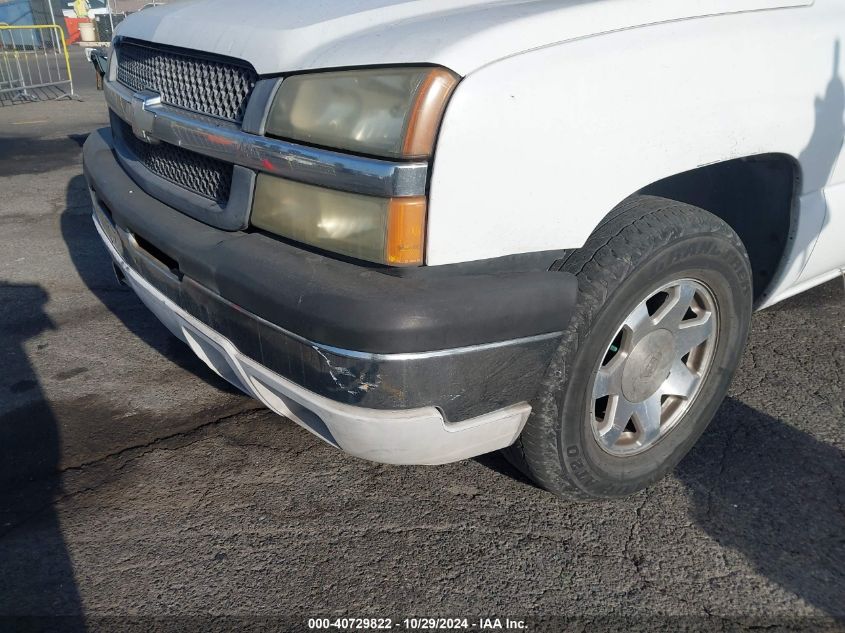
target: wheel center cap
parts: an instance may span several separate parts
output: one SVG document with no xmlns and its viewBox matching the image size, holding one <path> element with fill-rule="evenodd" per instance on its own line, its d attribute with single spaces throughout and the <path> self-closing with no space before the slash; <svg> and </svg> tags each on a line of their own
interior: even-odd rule
<svg viewBox="0 0 845 633">
<path fill-rule="evenodd" d="M 632 402 L 642 402 L 655 393 L 668 376 L 674 360 L 675 344 L 674 336 L 669 330 L 661 329 L 650 333 L 640 340 L 626 359 L 622 377 L 622 390 L 625 398 Z"/>
</svg>

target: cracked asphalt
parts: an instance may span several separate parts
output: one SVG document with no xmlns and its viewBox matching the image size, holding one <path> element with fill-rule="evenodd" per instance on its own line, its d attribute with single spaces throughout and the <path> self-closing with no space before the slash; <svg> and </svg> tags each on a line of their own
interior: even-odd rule
<svg viewBox="0 0 845 633">
<path fill-rule="evenodd" d="M 70 616 L 54 622 L 60 630 L 110 629 L 134 622 L 147 631 L 171 623 L 203 622 L 204 630 L 250 626 L 305 631 L 308 617 L 341 615 L 374 617 L 439 616 L 528 618 L 533 630 L 654 629 L 725 630 L 845 630 L 845 345 L 842 279 L 829 283 L 755 316 L 750 345 L 729 396 L 704 437 L 673 475 L 632 499 L 585 504 L 563 502 L 530 485 L 495 455 L 441 467 L 393 467 L 364 462 L 339 453 L 289 421 L 275 416 L 223 383 L 152 317 L 133 295 L 113 282 L 109 259 L 94 230 L 81 169 L 81 143 L 87 133 L 107 121 L 101 95 L 83 85 L 83 101 L 42 103 L 0 108 L 0 540 L 0 616 Z M 87 71 L 75 57 L 80 78 Z"/>
</svg>

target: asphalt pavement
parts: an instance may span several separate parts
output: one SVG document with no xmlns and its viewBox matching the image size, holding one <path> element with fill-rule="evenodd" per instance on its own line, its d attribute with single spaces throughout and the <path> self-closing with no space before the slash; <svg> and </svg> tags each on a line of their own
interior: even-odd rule
<svg viewBox="0 0 845 633">
<path fill-rule="evenodd" d="M 309 616 L 391 617 L 428 616 L 526 619 L 533 630 L 654 629 L 746 630 L 751 628 L 844 630 L 845 626 L 845 295 L 839 279 L 756 315 L 750 344 L 731 392 L 705 436 L 672 476 L 631 499 L 583 504 L 563 502 L 526 482 L 495 454 L 442 467 L 396 467 L 368 463 L 341 454 L 288 420 L 275 416 L 218 379 L 113 279 L 109 258 L 94 229 L 81 167 L 81 144 L 89 131 L 106 124 L 108 112 L 87 77 L 79 89 L 83 99 L 0 107 L 0 596 L 0 627 L 24 623 L 9 616 L 69 616 L 66 620 L 42 620 L 63 630 L 202 623 L 204 629 L 244 627 L 306 630 Z"/>
</svg>

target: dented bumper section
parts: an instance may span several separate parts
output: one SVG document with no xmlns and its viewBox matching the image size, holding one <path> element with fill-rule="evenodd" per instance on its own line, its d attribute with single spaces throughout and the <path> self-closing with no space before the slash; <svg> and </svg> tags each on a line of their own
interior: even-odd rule
<svg viewBox="0 0 845 633">
<path fill-rule="evenodd" d="M 218 374 L 281 415 L 289 417 L 326 441 L 354 455 L 382 463 L 431 464 L 451 462 L 509 446 L 519 435 L 531 410 L 529 406 L 574 303 L 574 290 L 564 283 L 557 288 L 567 305 L 561 310 L 560 298 L 540 304 L 558 313 L 547 322 L 560 324 L 558 329 L 502 340 L 482 340 L 496 334 L 486 322 L 464 345 L 441 347 L 455 335 L 446 328 L 441 332 L 430 313 L 412 304 L 403 315 L 386 299 L 383 322 L 356 324 L 343 321 L 378 318 L 379 311 L 362 310 L 360 300 L 345 298 L 357 283 L 364 298 L 386 275 L 340 261 L 341 266 L 360 269 L 327 281 L 319 276 L 339 262 L 300 250 L 295 258 L 277 261 L 278 276 L 268 279 L 264 271 L 240 270 L 245 283 L 239 283 L 227 266 L 244 267 L 251 259 L 262 264 L 262 247 L 271 242 L 279 255 L 296 248 L 265 236 L 216 230 L 163 205 L 140 189 L 121 168 L 111 149 L 107 131 L 90 137 L 84 149 L 85 168 L 94 206 L 94 222 L 122 277 L 156 316 Z M 274 320 L 257 312 L 272 302 L 251 302 L 248 290 L 255 287 L 255 275 L 275 298 L 297 303 L 285 291 L 295 286 L 299 308 L 312 310 L 311 317 L 282 309 Z M 502 302 L 515 301 L 514 318 L 499 327 L 502 332 L 519 332 L 518 315 L 527 298 L 524 294 L 498 297 Z M 537 314 L 528 308 L 529 328 L 550 329 Z M 363 332 L 361 347 L 337 345 L 354 338 L 356 328 Z M 390 276 L 390 284 L 413 286 L 414 281 Z M 246 259 L 233 261 L 232 252 L 242 248 Z M 216 260 L 207 253 L 223 250 L 225 256 Z M 541 297 L 556 288 L 540 285 Z M 299 332 L 289 327 L 290 323 L 303 323 Z M 456 317 L 459 333 L 466 326 Z M 332 330 L 332 320 L 345 324 Z M 430 343 L 438 349 L 417 349 Z M 410 332 L 402 338 L 402 326 Z"/>
<path fill-rule="evenodd" d="M 435 464 L 446 463 L 485 453 L 511 444 L 520 433 L 531 410 L 529 404 L 521 403 L 459 423 L 447 423 L 438 409 L 432 406 L 403 410 L 378 410 L 343 404 L 311 392 L 241 353 L 231 341 L 175 304 L 127 264 L 111 243 L 102 215 L 96 215 L 95 223 L 123 278 L 145 304 L 173 334 L 188 344 L 197 355 L 218 374 L 277 413 L 293 420 L 332 445 L 358 457 L 378 462 L 400 464 Z M 325 371 L 342 373 L 327 362 Z"/>
</svg>

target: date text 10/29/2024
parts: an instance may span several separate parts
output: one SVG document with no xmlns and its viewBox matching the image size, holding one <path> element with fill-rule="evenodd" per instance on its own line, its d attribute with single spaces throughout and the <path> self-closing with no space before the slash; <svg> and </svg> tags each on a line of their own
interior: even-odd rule
<svg viewBox="0 0 845 633">
<path fill-rule="evenodd" d="M 395 620 L 391 618 L 359 618 L 346 617 L 342 618 L 308 618 L 308 630 L 328 630 L 351 631 L 384 630 L 398 629 L 403 630 L 437 631 L 448 630 L 475 631 L 526 631 L 528 627 L 524 620 L 505 618 L 431 618 L 419 617 L 399 619 Z"/>
</svg>

